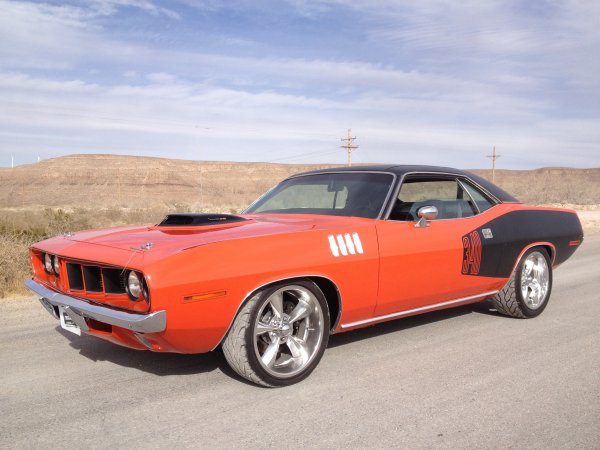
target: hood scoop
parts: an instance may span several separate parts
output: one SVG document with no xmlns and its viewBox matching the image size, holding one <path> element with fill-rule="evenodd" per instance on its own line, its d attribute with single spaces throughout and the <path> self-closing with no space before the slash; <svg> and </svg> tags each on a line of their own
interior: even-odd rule
<svg viewBox="0 0 600 450">
<path fill-rule="evenodd" d="M 222 225 L 250 220 L 239 216 L 227 214 L 205 213 L 178 213 L 176 214 L 169 214 L 156 226 L 161 227 L 192 226 Z"/>
</svg>

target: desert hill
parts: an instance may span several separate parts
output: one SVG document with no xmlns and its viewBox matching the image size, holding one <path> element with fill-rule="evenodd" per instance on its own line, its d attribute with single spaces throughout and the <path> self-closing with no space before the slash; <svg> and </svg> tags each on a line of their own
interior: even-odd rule
<svg viewBox="0 0 600 450">
<path fill-rule="evenodd" d="M 188 205 L 197 210 L 218 209 L 224 211 L 241 209 L 280 180 L 294 173 L 333 166 L 329 165 L 313 165 L 192 161 L 146 157 L 109 155 L 74 155 L 40 161 L 39 163 L 0 169 L 0 208 L 60 207 L 65 208 L 97 208 L 118 207 L 139 208 Z M 563 203 L 583 205 L 600 204 L 600 169 L 544 168 L 530 171 L 496 170 L 496 183 L 527 204 L 550 204 Z M 472 170 L 486 178 L 491 179 L 491 170 Z"/>
</svg>

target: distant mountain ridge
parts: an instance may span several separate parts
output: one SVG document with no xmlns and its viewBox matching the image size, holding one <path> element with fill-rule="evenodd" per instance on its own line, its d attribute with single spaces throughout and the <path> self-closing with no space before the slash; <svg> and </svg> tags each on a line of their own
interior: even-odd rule
<svg viewBox="0 0 600 450">
<path fill-rule="evenodd" d="M 56 207 L 67 208 L 103 208 L 116 207 L 141 208 L 179 205 L 188 205 L 199 209 L 239 210 L 285 177 L 298 172 L 337 166 L 324 164 L 289 164 L 192 161 L 152 157 L 128 156 L 102 154 L 86 155 L 67 156 L 45 160 L 38 163 L 0 169 L 0 208 Z M 580 169 L 551 167 L 533 170 L 496 170 L 496 183 L 524 202 L 534 204 L 566 203 L 573 204 L 600 204 L 600 168 Z M 491 180 L 491 170 L 471 170 L 476 173 Z"/>
</svg>

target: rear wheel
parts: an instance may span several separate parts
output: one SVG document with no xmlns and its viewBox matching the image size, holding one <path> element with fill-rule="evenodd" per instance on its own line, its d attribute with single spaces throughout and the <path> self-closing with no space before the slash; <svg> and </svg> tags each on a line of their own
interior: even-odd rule
<svg viewBox="0 0 600 450">
<path fill-rule="evenodd" d="M 242 307 L 224 341 L 222 346 L 224 354 L 230 366 L 241 376 L 255 383 L 266 386 L 283 386 L 293 384 L 307 377 L 314 369 L 321 358 L 328 341 L 330 319 L 324 295 L 313 282 L 302 280 L 273 286 L 257 293 Z"/>
<path fill-rule="evenodd" d="M 536 247 L 526 251 L 520 260 L 508 283 L 504 287 L 494 298 L 494 304 L 500 313 L 514 317 L 523 318 L 530 318 L 538 316 L 546 307 L 550 297 L 552 286 L 552 270 L 549 256 L 546 250 L 540 247 Z"/>
</svg>

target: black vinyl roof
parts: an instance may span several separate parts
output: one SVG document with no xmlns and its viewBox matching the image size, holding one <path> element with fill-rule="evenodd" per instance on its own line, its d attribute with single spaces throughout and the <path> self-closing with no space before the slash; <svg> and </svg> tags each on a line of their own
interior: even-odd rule
<svg viewBox="0 0 600 450">
<path fill-rule="evenodd" d="M 477 175 L 463 170 L 446 167 L 422 165 L 388 165 L 380 164 L 378 165 L 368 165 L 323 169 L 297 174 L 292 177 L 303 175 L 336 172 L 375 172 L 392 173 L 397 175 L 398 179 L 402 179 L 404 175 L 411 174 L 448 174 L 467 178 L 471 180 L 476 184 L 482 187 L 495 197 L 501 202 L 506 203 L 511 203 L 520 202 L 516 198 L 486 179 Z"/>
</svg>

